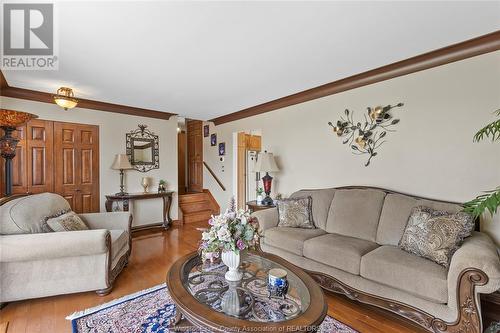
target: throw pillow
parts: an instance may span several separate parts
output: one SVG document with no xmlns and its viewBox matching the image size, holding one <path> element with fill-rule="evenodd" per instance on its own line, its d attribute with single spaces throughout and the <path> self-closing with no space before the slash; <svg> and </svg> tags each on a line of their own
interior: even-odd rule
<svg viewBox="0 0 500 333">
<path fill-rule="evenodd" d="M 88 230 L 89 229 L 80 217 L 73 211 L 71 211 L 59 216 L 50 218 L 47 220 L 47 224 L 52 230 L 56 232 L 69 231 Z"/>
<path fill-rule="evenodd" d="M 470 236 L 474 228 L 474 220 L 472 216 L 463 212 L 451 213 L 420 206 L 413 209 L 402 237 L 399 243 L 399 247 L 403 250 L 408 252 L 431 260 L 447 268 L 454 252 L 459 248 L 466 237 Z"/>
<path fill-rule="evenodd" d="M 41 221 L 41 228 L 44 233 L 49 232 L 53 232 L 55 231 L 51 228 L 49 226 L 47 223 L 48 220 L 53 218 L 58 217 L 67 213 L 71 211 L 70 209 L 62 209 L 64 210 L 60 210 L 53 214 L 48 216 L 44 216 Z"/>
<path fill-rule="evenodd" d="M 279 217 L 278 227 L 287 227 L 302 228 L 311 229 L 316 227 L 313 222 L 312 213 L 312 199 L 310 196 L 301 198 L 285 199 L 276 201 L 276 205 L 278 210 L 278 219 Z"/>
</svg>

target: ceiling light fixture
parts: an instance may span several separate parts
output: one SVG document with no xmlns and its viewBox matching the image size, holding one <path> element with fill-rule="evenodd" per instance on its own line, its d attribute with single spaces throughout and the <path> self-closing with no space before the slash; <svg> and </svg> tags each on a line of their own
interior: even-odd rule
<svg viewBox="0 0 500 333">
<path fill-rule="evenodd" d="M 70 88 L 64 87 L 62 87 L 57 90 L 56 95 L 53 96 L 55 103 L 66 110 L 76 107 L 78 103 L 78 101 L 74 96 L 73 90 Z"/>
</svg>

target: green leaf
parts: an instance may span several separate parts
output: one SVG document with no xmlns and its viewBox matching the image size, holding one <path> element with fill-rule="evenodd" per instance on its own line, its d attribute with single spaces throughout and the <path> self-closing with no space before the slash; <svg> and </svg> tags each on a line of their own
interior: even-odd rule
<svg viewBox="0 0 500 333">
<path fill-rule="evenodd" d="M 500 139 L 500 119 L 499 119 L 487 125 L 478 131 L 474 136 L 473 142 L 477 142 L 487 138 L 491 138 L 492 141 L 496 141 Z M 494 112 L 495 115 L 500 116 L 500 109 Z"/>
<path fill-rule="evenodd" d="M 481 215 L 487 211 L 492 215 L 496 213 L 500 204 L 500 187 L 496 188 L 498 189 L 488 191 L 472 200 L 464 204 L 464 211 L 469 213 L 476 217 Z"/>
</svg>

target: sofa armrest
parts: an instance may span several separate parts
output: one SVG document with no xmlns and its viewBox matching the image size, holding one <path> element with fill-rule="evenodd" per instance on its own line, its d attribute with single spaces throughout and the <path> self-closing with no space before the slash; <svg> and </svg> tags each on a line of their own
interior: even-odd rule
<svg viewBox="0 0 500 333">
<path fill-rule="evenodd" d="M 259 231 L 262 232 L 273 227 L 276 227 L 278 224 L 278 211 L 276 207 L 267 209 L 257 211 L 251 214 L 251 216 L 256 217 L 258 221 L 259 225 Z"/>
<path fill-rule="evenodd" d="M 487 275 L 488 279 L 486 284 L 478 286 L 476 291 L 480 293 L 492 293 L 500 288 L 500 259 L 495 244 L 488 235 L 480 232 L 474 232 L 471 236 L 466 239 L 463 244 L 454 254 L 451 261 L 448 276 L 448 287 L 449 295 L 457 292 L 457 285 L 460 273 L 466 269 L 479 269 Z"/>
<path fill-rule="evenodd" d="M 127 212 L 107 212 L 103 213 L 94 213 L 78 214 L 86 223 L 91 229 L 97 229 L 120 230 L 124 230 L 128 231 L 131 224 L 132 218 L 131 213 Z"/>
<path fill-rule="evenodd" d="M 101 229 L 99 230 L 92 230 L 27 234 L 5 235 L 0 236 L 0 262 L 8 262 L 31 261 L 68 257 L 102 254 L 108 252 L 108 237 L 110 242 L 110 234 L 108 230 Z"/>
</svg>

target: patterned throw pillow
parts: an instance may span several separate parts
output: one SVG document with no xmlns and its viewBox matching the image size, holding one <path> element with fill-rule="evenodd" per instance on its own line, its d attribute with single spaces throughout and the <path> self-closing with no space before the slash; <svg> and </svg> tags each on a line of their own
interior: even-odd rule
<svg viewBox="0 0 500 333">
<path fill-rule="evenodd" d="M 79 216 L 73 211 L 71 211 L 59 216 L 50 218 L 47 220 L 47 224 L 53 231 L 58 232 L 67 231 L 90 230 L 87 226 Z"/>
<path fill-rule="evenodd" d="M 459 248 L 466 237 L 470 236 L 474 228 L 474 220 L 472 216 L 463 212 L 452 213 L 436 210 L 426 207 L 421 206 L 413 209 L 402 237 L 399 243 L 399 247 L 405 251 L 431 260 L 447 268 L 454 252 Z"/>
<path fill-rule="evenodd" d="M 48 216 L 44 216 L 41 221 L 41 227 L 43 232 L 45 233 L 50 232 L 54 232 L 54 230 L 48 226 L 47 222 L 48 220 L 53 218 L 58 217 L 67 213 L 71 211 L 72 210 L 68 210 L 64 209 L 62 210 L 60 210 L 53 214 Z"/>
<path fill-rule="evenodd" d="M 276 200 L 276 204 L 278 211 L 279 220 L 278 227 L 287 227 L 302 228 L 311 229 L 315 228 L 313 221 L 312 214 L 312 199 L 310 196 L 301 198 L 285 199 L 277 201 Z"/>
</svg>

